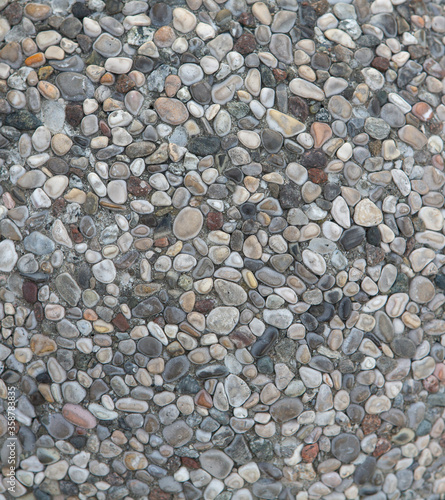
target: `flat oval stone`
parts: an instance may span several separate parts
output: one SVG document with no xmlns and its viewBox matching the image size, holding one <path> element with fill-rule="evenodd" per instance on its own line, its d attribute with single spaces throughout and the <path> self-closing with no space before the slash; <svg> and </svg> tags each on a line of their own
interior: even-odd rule
<svg viewBox="0 0 445 500">
<path fill-rule="evenodd" d="M 73 307 L 77 305 L 81 297 L 81 289 L 73 278 L 67 273 L 63 273 L 56 277 L 55 283 L 57 290 L 62 297 L 67 303 Z"/>
<path fill-rule="evenodd" d="M 301 401 L 297 398 L 285 398 L 280 400 L 273 404 L 270 408 L 270 413 L 272 417 L 275 421 L 279 423 L 283 423 L 298 417 L 302 413 L 303 409 L 303 405 Z"/>
<path fill-rule="evenodd" d="M 175 448 L 181 447 L 185 445 L 192 439 L 193 435 L 193 430 L 182 420 L 178 420 L 172 424 L 165 427 L 162 433 L 164 438 L 169 445 Z"/>
<path fill-rule="evenodd" d="M 154 104 L 155 109 L 159 115 L 162 121 L 171 125 L 179 125 L 185 122 L 189 118 L 189 113 L 185 105 L 180 101 L 176 99 L 170 98 L 161 97 L 156 100 Z"/>
<path fill-rule="evenodd" d="M 229 334 L 235 327 L 238 323 L 239 317 L 239 312 L 237 308 L 233 307 L 219 307 L 212 310 L 207 317 L 206 324 L 209 331 L 222 335 Z"/>
<path fill-rule="evenodd" d="M 331 450 L 334 457 L 344 463 L 350 463 L 354 461 L 358 456 L 360 452 L 360 442 L 354 434 L 344 433 L 333 438 L 331 445 Z"/>
<path fill-rule="evenodd" d="M 112 36 L 107 33 L 104 33 L 98 37 L 94 43 L 93 48 L 100 54 L 105 57 L 113 57 L 119 55 L 122 49 L 122 45 L 119 39 Z"/>
<path fill-rule="evenodd" d="M 60 91 L 63 98 L 69 101 L 79 102 L 93 97 L 94 93 L 94 86 L 90 80 L 85 76 L 79 73 L 73 72 L 65 72 L 57 75 L 55 82 Z"/>
<path fill-rule="evenodd" d="M 80 405 L 70 404 L 65 404 L 62 410 L 62 414 L 65 419 L 69 422 L 77 426 L 81 427 L 85 429 L 92 429 L 96 427 L 97 421 L 95 417 L 87 410 Z"/>
<path fill-rule="evenodd" d="M 173 224 L 173 231 L 176 237 L 182 240 L 188 240 L 196 237 L 199 233 L 203 225 L 204 219 L 202 213 L 198 209 L 187 207 L 182 209 L 176 217 Z"/>
<path fill-rule="evenodd" d="M 92 271 L 95 278 L 102 283 L 112 283 L 116 277 L 116 269 L 114 263 L 109 259 L 105 259 L 100 262 L 92 266 Z"/>
<path fill-rule="evenodd" d="M 200 456 L 199 460 L 202 468 L 214 477 L 218 479 L 223 479 L 227 477 L 231 471 L 233 467 L 234 463 L 232 459 L 223 452 L 219 450 L 214 449 L 203 452 Z"/>
<path fill-rule="evenodd" d="M 151 297 L 141 302 L 132 310 L 132 314 L 136 317 L 143 318 L 148 318 L 160 314 L 164 309 L 162 304 L 157 297 Z"/>
<path fill-rule="evenodd" d="M 162 375 L 165 381 L 169 383 L 177 380 L 181 378 L 189 371 L 190 363 L 186 356 L 178 356 L 167 361 L 164 371 Z"/>
<path fill-rule="evenodd" d="M 16 263 L 18 259 L 18 255 L 15 249 L 15 244 L 10 240 L 6 239 L 0 242 L 0 271 L 5 272 L 10 272 L 13 270 Z"/>
<path fill-rule="evenodd" d="M 138 341 L 137 345 L 137 349 L 142 353 L 149 357 L 159 357 L 162 352 L 162 345 L 160 341 L 154 338 L 150 337 L 146 337 Z"/>
<path fill-rule="evenodd" d="M 55 249 L 55 245 L 53 241 L 49 238 L 38 231 L 33 231 L 30 235 L 25 237 L 23 241 L 24 246 L 26 250 L 33 253 L 37 255 L 46 255 L 52 253 Z"/>
</svg>

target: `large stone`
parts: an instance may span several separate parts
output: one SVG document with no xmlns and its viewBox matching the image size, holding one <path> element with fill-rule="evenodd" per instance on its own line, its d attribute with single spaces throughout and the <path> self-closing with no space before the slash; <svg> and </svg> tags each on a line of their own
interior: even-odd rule
<svg viewBox="0 0 445 500">
<path fill-rule="evenodd" d="M 184 104 L 180 101 L 176 99 L 170 98 L 161 97 L 156 100 L 154 104 L 155 109 L 159 115 L 162 121 L 171 125 L 179 125 L 183 123 L 188 119 L 189 115 L 188 111 Z"/>
<path fill-rule="evenodd" d="M 275 421 L 279 423 L 283 423 L 298 417 L 303 410 L 303 405 L 299 399 L 295 398 L 285 398 L 278 401 L 272 405 L 270 409 L 270 413 L 272 417 Z"/>
<path fill-rule="evenodd" d="M 218 479 L 223 479 L 227 477 L 231 471 L 233 467 L 234 463 L 232 459 L 227 456 L 224 452 L 215 449 L 211 449 L 201 454 L 200 459 L 201 467 L 210 474 L 214 477 Z"/>
<path fill-rule="evenodd" d="M 304 124 L 295 118 L 289 115 L 283 113 L 274 109 L 269 109 L 266 116 L 267 122 L 270 128 L 275 131 L 281 133 L 285 137 L 292 137 L 302 132 L 307 128 Z"/>
<path fill-rule="evenodd" d="M 185 445 L 192 439 L 193 435 L 193 431 L 183 420 L 178 420 L 172 424 L 167 426 L 163 429 L 163 436 L 167 443 L 171 446 L 177 448 Z"/>
<path fill-rule="evenodd" d="M 360 442 L 358 438 L 353 434 L 343 433 L 333 438 L 331 445 L 331 450 L 334 457 L 344 463 L 350 464 L 357 458 L 360 452 Z"/>
<path fill-rule="evenodd" d="M 363 199 L 355 206 L 354 211 L 354 221 L 357 225 L 365 227 L 371 227 L 380 224 L 383 220 L 383 213 L 371 200 L 367 199 Z"/>
<path fill-rule="evenodd" d="M 0 242 L 0 271 L 5 272 L 10 272 L 13 270 L 16 263 L 18 259 L 18 255 L 15 249 L 15 245 L 14 245 L 13 241 L 7 239 Z"/>
<path fill-rule="evenodd" d="M 203 216 L 200 210 L 191 207 L 187 207 L 182 209 L 176 217 L 173 224 L 173 231 L 175 235 L 178 239 L 184 240 L 188 240 L 193 238 L 197 236 L 201 230 L 204 220 Z"/>
<path fill-rule="evenodd" d="M 58 292 L 67 303 L 72 306 L 76 306 L 80 299 L 81 295 L 81 289 L 73 278 L 67 273 L 62 273 L 56 278 L 55 282 Z"/>
<path fill-rule="evenodd" d="M 239 377 L 233 374 L 230 374 L 225 381 L 225 390 L 229 403 L 233 407 L 239 407 L 243 405 L 246 400 L 250 397 L 251 391 L 248 386 L 246 382 Z"/>
<path fill-rule="evenodd" d="M 239 315 L 240 314 L 238 309 L 234 307 L 219 307 L 212 310 L 207 317 L 207 327 L 209 331 L 217 334 L 224 335 L 229 334 L 235 327 L 238 323 Z"/>
</svg>

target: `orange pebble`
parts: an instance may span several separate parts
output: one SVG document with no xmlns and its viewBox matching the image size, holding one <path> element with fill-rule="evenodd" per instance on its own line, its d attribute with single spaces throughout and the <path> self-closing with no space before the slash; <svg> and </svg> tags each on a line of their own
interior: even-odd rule
<svg viewBox="0 0 445 500">
<path fill-rule="evenodd" d="M 169 246 L 169 243 L 167 238 L 165 237 L 157 239 L 154 242 L 154 246 L 157 247 L 165 248 L 165 247 Z"/>
<path fill-rule="evenodd" d="M 213 402 L 211 397 L 209 393 L 203 389 L 196 394 L 195 399 L 195 403 L 199 406 L 206 408 L 212 408 L 213 406 Z"/>
<path fill-rule="evenodd" d="M 42 96 L 49 100 L 55 100 L 59 98 L 60 96 L 60 92 L 56 86 L 46 81 L 40 81 L 37 86 L 37 87 L 39 91 Z"/>
<path fill-rule="evenodd" d="M 113 85 L 115 82 L 115 78 L 112 74 L 107 72 L 101 77 L 100 82 L 101 84 L 106 85 Z"/>
<path fill-rule="evenodd" d="M 96 321 L 98 318 L 98 316 L 95 311 L 91 309 L 88 309 L 84 311 L 84 319 L 88 320 L 89 321 Z"/>
<path fill-rule="evenodd" d="M 25 59 L 25 65 L 31 67 L 36 68 L 41 66 L 46 63 L 46 59 L 42 51 L 37 53 L 30 56 Z"/>
</svg>

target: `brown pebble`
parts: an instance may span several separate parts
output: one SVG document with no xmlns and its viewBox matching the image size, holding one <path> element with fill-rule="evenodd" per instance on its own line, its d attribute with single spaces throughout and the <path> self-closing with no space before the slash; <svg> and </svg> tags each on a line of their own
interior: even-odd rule
<svg viewBox="0 0 445 500">
<path fill-rule="evenodd" d="M 254 35 L 250 33 L 245 33 L 239 37 L 234 46 L 233 50 L 238 52 L 243 55 L 246 55 L 251 53 L 255 50 L 256 46 L 256 41 Z"/>
<path fill-rule="evenodd" d="M 375 449 L 372 455 L 377 458 L 387 452 L 391 449 L 391 444 L 387 439 L 383 438 L 379 438 L 376 445 Z"/>
<path fill-rule="evenodd" d="M 37 301 L 38 293 L 38 288 L 35 282 L 23 282 L 22 293 L 23 291 L 23 297 L 26 301 L 30 303 L 34 303 Z"/>
<path fill-rule="evenodd" d="M 164 248 L 170 245 L 169 244 L 168 238 L 164 237 L 163 238 L 159 238 L 155 240 L 154 241 L 154 245 L 155 247 Z"/>
<path fill-rule="evenodd" d="M 122 93 L 126 93 L 135 88 L 135 86 L 136 86 L 134 82 L 129 76 L 125 75 L 119 75 L 119 76 L 116 81 L 116 91 Z"/>
<path fill-rule="evenodd" d="M 310 168 L 308 171 L 308 176 L 310 181 L 316 184 L 322 184 L 326 183 L 328 179 L 328 175 L 321 169 L 317 168 Z"/>
<path fill-rule="evenodd" d="M 148 496 L 149 500 L 170 500 L 172 499 L 172 495 L 157 488 L 156 488 L 152 490 Z"/>
<path fill-rule="evenodd" d="M 123 332 L 127 331 L 130 327 L 129 323 L 127 319 L 122 313 L 120 313 L 112 320 L 112 324 L 121 332 Z"/>
<path fill-rule="evenodd" d="M 55 200 L 52 206 L 52 211 L 55 216 L 57 216 L 61 214 L 65 209 L 66 205 L 66 203 L 65 199 L 61 198 L 57 198 L 59 199 Z"/>
<path fill-rule="evenodd" d="M 131 176 L 127 182 L 127 188 L 128 192 L 138 197 L 145 196 L 151 191 L 151 186 L 144 180 L 137 177 Z"/>
<path fill-rule="evenodd" d="M 181 82 L 180 78 L 176 75 L 168 75 L 165 80 L 165 90 L 167 97 L 174 97 L 181 86 Z"/>
<path fill-rule="evenodd" d="M 389 67 L 390 61 L 386 58 L 378 56 L 373 59 L 371 66 L 378 70 L 378 71 L 385 72 Z"/>
<path fill-rule="evenodd" d="M 82 119 L 84 115 L 83 112 L 82 106 L 77 104 L 68 104 L 65 109 L 65 111 L 66 119 L 67 123 L 73 127 L 75 127 L 79 126 Z"/>
<path fill-rule="evenodd" d="M 207 226 L 209 230 L 220 230 L 223 225 L 224 221 L 223 214 L 220 212 L 210 212 L 207 216 Z"/>
<path fill-rule="evenodd" d="M 303 122 L 308 118 L 309 113 L 309 109 L 307 104 L 303 98 L 296 96 L 292 96 L 289 98 L 288 105 L 289 113 L 296 117 L 298 119 Z"/>
<path fill-rule="evenodd" d="M 212 408 L 213 406 L 213 402 L 212 398 L 208 392 L 203 389 L 196 394 L 195 399 L 195 404 L 202 407 L 207 408 Z"/>
<path fill-rule="evenodd" d="M 76 244 L 82 243 L 84 239 L 82 234 L 80 233 L 79 229 L 76 225 L 72 224 L 71 224 L 69 228 L 71 233 L 71 236 L 73 240 Z"/>
<path fill-rule="evenodd" d="M 381 419 L 377 416 L 379 415 L 374 415 L 366 414 L 361 424 L 363 432 L 366 435 L 373 433 L 377 431 L 381 424 Z"/>
<path fill-rule="evenodd" d="M 205 314 L 209 313 L 214 307 L 214 302 L 210 299 L 203 299 L 205 300 L 196 301 L 194 309 L 198 312 Z"/>
<path fill-rule="evenodd" d="M 278 84 L 279 83 L 283 81 L 286 80 L 287 76 L 287 72 L 278 68 L 274 68 L 272 71 L 273 74 Z"/>
<path fill-rule="evenodd" d="M 256 24 L 255 19 L 255 18 L 252 13 L 247 12 L 243 12 L 240 16 L 238 20 L 238 22 L 242 25 L 250 28 L 254 28 Z"/>
<path fill-rule="evenodd" d="M 166 48 L 171 46 L 176 38 L 176 35 L 173 29 L 169 26 L 163 26 L 156 31 L 154 35 L 153 40 L 156 45 L 161 48 Z"/>
<path fill-rule="evenodd" d="M 187 457 L 181 457 L 181 461 L 184 466 L 191 469 L 198 469 L 200 468 L 200 464 L 195 460 L 193 458 Z"/>
</svg>

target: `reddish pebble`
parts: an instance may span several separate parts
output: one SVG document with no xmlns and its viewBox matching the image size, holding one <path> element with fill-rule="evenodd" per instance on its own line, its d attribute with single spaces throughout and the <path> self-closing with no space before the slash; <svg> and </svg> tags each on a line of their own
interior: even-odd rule
<svg viewBox="0 0 445 500">
<path fill-rule="evenodd" d="M 187 457 L 181 457 L 181 461 L 184 466 L 191 469 L 198 469 L 200 468 L 200 464 L 195 460 L 191 458 Z"/>
<path fill-rule="evenodd" d="M 79 405 L 69 403 L 64 406 L 62 410 L 62 414 L 64 418 L 73 424 L 84 429 L 91 429 L 96 427 L 97 423 L 97 419 L 86 409 Z"/>
<path fill-rule="evenodd" d="M 39 323 L 43 321 L 44 316 L 44 312 L 43 307 L 40 302 L 36 302 L 34 305 L 34 308 L 33 308 L 36 320 Z"/>
<path fill-rule="evenodd" d="M 374 58 L 371 64 L 371 66 L 378 70 L 382 72 L 385 72 L 389 67 L 390 61 L 386 58 L 378 56 Z"/>
<path fill-rule="evenodd" d="M 246 55 L 251 53 L 255 50 L 256 46 L 256 41 L 254 35 L 250 33 L 245 33 L 239 37 L 234 46 L 233 50 L 243 55 Z"/>
<path fill-rule="evenodd" d="M 373 456 L 377 458 L 387 452 L 391 449 L 391 444 L 387 439 L 383 438 L 379 438 L 377 442 L 376 447 L 373 453 Z"/>
<path fill-rule="evenodd" d="M 103 120 L 100 120 L 99 125 L 100 130 L 103 135 L 109 138 L 111 138 L 111 130 L 107 123 Z"/>
<path fill-rule="evenodd" d="M 238 20 L 239 23 L 244 26 L 254 28 L 256 24 L 255 22 L 255 18 L 252 14 L 247 12 L 243 12 L 240 16 Z"/>
<path fill-rule="evenodd" d="M 224 223 L 223 214 L 219 212 L 210 212 L 207 217 L 207 226 L 209 230 L 220 230 Z"/>
<path fill-rule="evenodd" d="M 241 330 L 236 330 L 229 335 L 229 338 L 234 344 L 237 349 L 241 349 L 247 347 L 252 344 L 256 341 L 256 337 L 252 333 Z"/>
<path fill-rule="evenodd" d="M 127 188 L 128 192 L 138 197 L 147 195 L 151 191 L 151 187 L 146 181 L 141 179 L 137 177 L 131 176 L 127 182 Z"/>
<path fill-rule="evenodd" d="M 208 392 L 203 389 L 196 394 L 195 399 L 195 404 L 202 407 L 207 408 L 211 408 L 213 407 L 213 403 L 212 398 Z"/>
<path fill-rule="evenodd" d="M 434 371 L 434 375 L 438 378 L 441 383 L 445 382 L 445 364 L 443 363 L 437 363 Z"/>
<path fill-rule="evenodd" d="M 157 488 L 152 490 L 148 496 L 149 500 L 170 500 L 172 499 L 172 495 L 161 490 Z"/>
<path fill-rule="evenodd" d="M 155 247 L 164 248 L 168 246 L 169 246 L 169 242 L 167 238 L 165 237 L 161 238 L 159 238 L 154 241 L 154 245 Z"/>
<path fill-rule="evenodd" d="M 423 385 L 426 390 L 430 393 L 437 393 L 439 390 L 439 382 L 437 378 L 433 375 L 430 376 L 423 380 Z"/>
<path fill-rule="evenodd" d="M 37 285 L 33 282 L 24 282 L 22 289 L 23 294 L 23 298 L 28 302 L 30 303 L 34 303 L 37 301 L 38 293 L 38 289 Z"/>
<path fill-rule="evenodd" d="M 327 174 L 322 170 L 317 168 L 312 168 L 308 170 L 308 176 L 310 181 L 316 184 L 322 184 L 327 182 L 328 178 Z"/>
<path fill-rule="evenodd" d="M 133 80 L 131 80 L 131 78 L 126 75 L 121 75 L 117 78 L 116 85 L 116 91 L 122 93 L 126 93 L 135 88 L 135 84 Z"/>
<path fill-rule="evenodd" d="M 278 83 L 284 81 L 287 77 L 287 72 L 278 68 L 276 68 L 272 70 L 274 76 L 277 82 Z"/>
<path fill-rule="evenodd" d="M 434 155 L 432 158 L 432 165 L 436 168 L 442 170 L 444 170 L 444 161 L 441 155 Z"/>
<path fill-rule="evenodd" d="M 165 80 L 165 90 L 167 97 L 174 97 L 179 89 L 180 89 L 182 83 L 180 79 L 177 75 L 168 75 Z"/>
<path fill-rule="evenodd" d="M 83 241 L 83 237 L 79 230 L 79 228 L 73 224 L 71 224 L 70 227 L 71 236 L 73 240 L 76 244 L 84 242 Z"/>
<path fill-rule="evenodd" d="M 198 312 L 205 314 L 211 311 L 214 307 L 214 302 L 210 299 L 203 299 L 205 300 L 196 301 L 194 309 Z"/>
<path fill-rule="evenodd" d="M 66 204 L 66 200 L 63 198 L 59 198 L 55 200 L 52 206 L 52 211 L 55 216 L 57 216 L 61 214 L 65 209 Z"/>
<path fill-rule="evenodd" d="M 121 332 L 123 332 L 127 331 L 130 327 L 128 320 L 125 317 L 122 313 L 119 313 L 112 321 L 113 325 Z"/>
<path fill-rule="evenodd" d="M 412 113 L 423 122 L 426 122 L 432 119 L 434 115 L 434 113 L 431 107 L 427 103 L 423 102 L 419 102 L 415 104 L 414 105 L 412 109 Z"/>
<path fill-rule="evenodd" d="M 317 443 L 307 445 L 303 447 L 301 454 L 302 460 L 308 463 L 312 463 L 315 459 L 317 456 L 319 451 L 319 447 Z"/>
<path fill-rule="evenodd" d="M 364 434 L 367 435 L 373 433 L 377 431 L 381 424 L 381 420 L 379 416 L 377 415 L 372 415 L 366 414 L 362 422 L 362 429 Z"/>
</svg>

